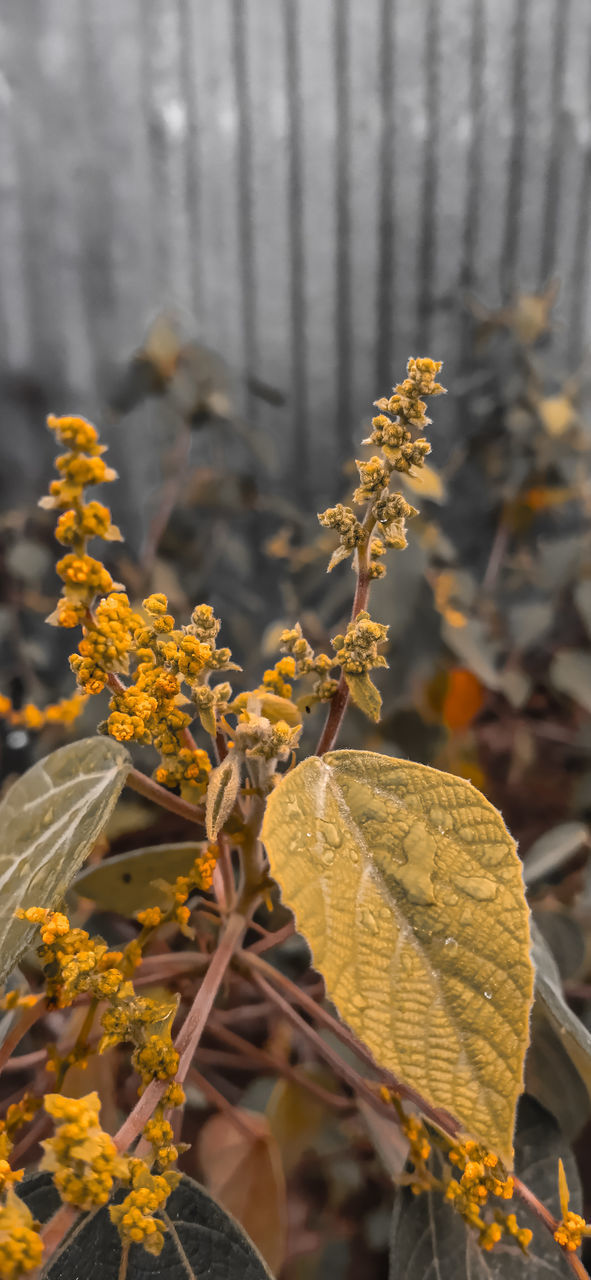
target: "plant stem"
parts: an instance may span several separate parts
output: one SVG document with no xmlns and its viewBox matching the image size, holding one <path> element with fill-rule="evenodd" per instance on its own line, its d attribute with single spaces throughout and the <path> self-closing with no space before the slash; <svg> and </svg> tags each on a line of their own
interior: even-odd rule
<svg viewBox="0 0 591 1280">
<path fill-rule="evenodd" d="M 203 808 L 192 804 L 168 790 L 138 770 L 132 768 L 127 775 L 125 785 L 162 807 L 202 827 L 205 823 L 205 812 Z"/>
<path fill-rule="evenodd" d="M 267 1050 L 255 1047 L 248 1041 L 212 1018 L 207 1028 L 212 1034 L 250 1059 L 258 1062 L 263 1066 L 291 1080 L 315 1096 L 327 1106 L 336 1110 L 350 1110 L 350 1102 L 324 1088 L 297 1068 Z"/>
<path fill-rule="evenodd" d="M 179 1055 L 179 1063 L 175 1079 L 182 1084 L 188 1071 L 211 1009 L 221 986 L 228 966 L 248 927 L 248 916 L 237 912 L 228 917 L 222 932 L 217 949 L 210 962 L 207 972 L 176 1040 L 175 1047 Z M 125 1152 L 144 1127 L 168 1086 L 169 1081 L 152 1080 L 119 1130 L 114 1139 L 119 1150 Z"/>
<path fill-rule="evenodd" d="M 375 522 L 370 506 L 363 523 L 366 531 L 366 539 L 357 551 L 357 581 L 351 616 L 351 621 L 355 620 L 359 613 L 367 607 L 371 580 L 369 574 L 369 551 L 371 540 L 371 535 Z M 331 701 L 326 721 L 317 746 L 315 754 L 320 756 L 333 747 L 340 729 L 349 699 L 349 691 L 344 672 L 341 671 L 338 687 Z"/>
<path fill-rule="evenodd" d="M 13 1027 L 0 1047 L 0 1072 L 11 1056 L 13 1051 L 20 1042 L 32 1025 L 43 1017 L 48 1012 L 47 1000 L 41 997 L 35 1005 L 24 1009 Z"/>
</svg>

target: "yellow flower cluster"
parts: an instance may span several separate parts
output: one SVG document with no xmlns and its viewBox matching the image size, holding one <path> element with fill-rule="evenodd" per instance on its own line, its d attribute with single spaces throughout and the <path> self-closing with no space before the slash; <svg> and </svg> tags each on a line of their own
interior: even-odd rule
<svg viewBox="0 0 591 1280">
<path fill-rule="evenodd" d="M 96 535 L 106 540 L 120 540 L 121 534 L 112 523 L 109 509 L 95 501 L 84 504 L 84 487 L 114 480 L 117 474 L 105 465 L 101 455 L 106 449 L 99 444 L 96 429 L 84 419 L 73 417 L 56 418 L 52 415 L 48 419 L 48 425 L 55 433 L 60 443 L 68 448 L 68 452 L 57 458 L 56 466 L 62 477 L 51 483 L 49 495 L 41 499 L 40 505 L 60 511 L 56 533 L 58 540 L 72 549 L 57 563 L 57 571 L 64 584 L 62 595 L 56 612 L 47 620 L 58 625 L 72 627 L 85 620 L 96 596 L 105 594 L 116 587 L 110 574 L 101 562 L 87 555 L 87 542 Z"/>
<path fill-rule="evenodd" d="M 78 1099 L 67 1098 L 59 1094 L 46 1094 L 43 1107 L 56 1122 L 55 1136 L 43 1142 L 44 1154 L 40 1167 L 51 1172 L 61 1199 L 86 1211 L 105 1204 L 109 1199 L 115 1181 L 126 1177 L 128 1173 L 127 1159 L 119 1155 L 113 1139 L 101 1129 L 99 1121 L 100 1102 L 97 1092 Z"/>
<path fill-rule="evenodd" d="M 568 1252 L 573 1252 L 581 1245 L 583 1238 L 591 1235 L 591 1224 L 587 1224 L 584 1218 L 569 1208 L 570 1195 L 563 1162 L 559 1158 L 558 1182 L 562 1219 L 554 1234 L 554 1239 Z"/>
<path fill-rule="evenodd" d="M 121 1204 L 110 1207 L 109 1214 L 124 1243 L 140 1243 L 151 1254 L 160 1253 L 164 1240 L 165 1223 L 153 1215 L 163 1207 L 180 1180 L 180 1174 L 169 1169 L 154 1174 L 142 1160 L 119 1154 L 112 1138 L 102 1130 L 99 1121 L 100 1103 L 97 1092 L 78 1099 L 70 1099 L 58 1094 L 46 1094 L 44 1108 L 56 1122 L 55 1136 L 42 1143 L 45 1152 L 40 1168 L 50 1171 L 62 1200 L 86 1211 L 106 1204 L 112 1194 L 115 1182 L 122 1182 L 132 1188 Z M 154 1119 L 146 1125 L 145 1135 L 159 1153 L 155 1156 L 162 1166 L 176 1158 L 178 1153 L 171 1141 L 173 1131 L 167 1121 Z"/>
<path fill-rule="evenodd" d="M 4 719 L 14 727 L 21 727 L 34 731 L 42 730 L 46 725 L 71 724 L 78 718 L 87 702 L 87 695 L 80 693 L 76 693 L 69 698 L 60 700 L 41 709 L 30 703 L 18 710 L 14 708 L 11 701 L 8 697 L 0 696 L 0 719 Z"/>
<path fill-rule="evenodd" d="M 386 567 L 380 562 L 388 549 L 403 549 L 406 545 L 405 521 L 418 513 L 399 493 L 390 494 L 389 487 L 393 472 L 410 474 L 413 469 L 422 467 L 431 447 L 425 437 L 413 438 L 413 431 L 425 429 L 430 420 L 425 416 L 426 405 L 422 395 L 440 395 L 445 390 L 435 379 L 442 365 L 428 358 L 409 359 L 406 379 L 395 388 L 391 397 L 378 400 L 379 415 L 372 419 L 372 434 L 362 443 L 378 445 L 382 453 L 367 460 L 356 460 L 360 482 L 353 495 L 353 504 L 367 507 L 364 520 L 360 521 L 351 507 L 340 504 L 319 514 L 319 522 L 325 527 L 335 529 L 339 536 L 339 545 L 329 561 L 328 571 L 357 550 L 366 549 L 367 565 L 365 571 L 370 578 L 384 577 Z M 372 536 L 376 523 L 380 528 L 381 536 Z"/>
<path fill-rule="evenodd" d="M 336 691 L 338 682 L 329 674 L 336 665 L 336 660 L 323 653 L 315 654 L 312 647 L 303 635 L 301 625 L 298 621 L 294 628 L 283 630 L 279 640 L 280 649 L 290 655 L 294 662 L 293 678 L 299 679 L 307 675 L 315 675 L 316 679 L 313 686 L 311 699 L 306 699 L 306 703 L 330 700 Z"/>
<path fill-rule="evenodd" d="M 122 952 L 109 950 L 107 944 L 100 938 L 91 938 L 84 929 L 71 929 L 68 918 L 60 912 L 53 912 L 43 908 L 28 908 L 16 910 L 16 917 L 39 926 L 42 940 L 38 953 L 45 972 L 47 999 L 52 1006 L 62 1008 L 69 1006 L 79 994 L 89 991 L 99 999 L 111 999 L 120 993 L 124 978 L 118 966 L 122 958 Z"/>
<path fill-rule="evenodd" d="M 297 747 L 302 731 L 302 724 L 290 725 L 286 720 L 278 719 L 273 722 L 267 717 L 247 708 L 240 713 L 233 737 L 233 747 L 235 751 L 244 755 L 247 759 L 254 760 L 258 759 L 266 762 L 285 761 Z"/>
<path fill-rule="evenodd" d="M 181 1175 L 170 1171 L 160 1174 L 152 1174 L 141 1160 L 129 1159 L 131 1189 L 121 1204 L 110 1207 L 109 1212 L 111 1220 L 117 1228 L 123 1242 L 141 1244 L 147 1252 L 156 1255 L 160 1254 L 164 1241 L 163 1233 L 167 1228 L 163 1220 L 154 1216 L 165 1204 L 170 1194 L 178 1184 Z"/>
<path fill-rule="evenodd" d="M 143 1135 L 152 1146 L 154 1158 L 161 1170 L 166 1169 L 175 1162 L 178 1157 L 179 1152 L 173 1141 L 173 1129 L 169 1122 L 160 1115 L 153 1118 L 144 1126 Z"/>
<path fill-rule="evenodd" d="M 42 1263 L 43 1247 L 39 1232 L 40 1224 L 36 1222 L 27 1206 L 17 1195 L 11 1185 L 7 1185 L 0 1199 L 0 1275 L 5 1280 L 18 1280 L 22 1276 L 35 1270 Z"/>
<path fill-rule="evenodd" d="M 167 908 L 154 907 L 138 912 L 135 917 L 142 926 L 144 932 L 157 928 L 164 921 L 175 920 L 188 936 L 193 936 L 187 928 L 190 913 L 186 903 L 191 892 L 196 889 L 208 891 L 212 885 L 214 872 L 219 852 L 217 845 L 211 843 L 203 855 L 197 857 L 188 876 L 179 876 L 173 884 L 160 880 L 156 881 L 158 888 L 164 892 L 168 900 Z"/>
<path fill-rule="evenodd" d="M 387 638 L 388 627 L 373 621 L 367 611 L 360 611 L 349 624 L 345 635 L 340 634 L 334 637 L 331 642 L 336 652 L 336 659 L 344 672 L 352 674 L 360 674 L 375 668 L 387 666 L 386 659 L 378 653 L 378 645 L 382 644 Z"/>
<path fill-rule="evenodd" d="M 452 1178 L 446 1183 L 445 1196 L 468 1224 L 479 1231 L 479 1245 L 486 1250 L 492 1249 L 505 1233 L 513 1237 L 524 1253 L 532 1239 L 532 1232 L 527 1228 L 520 1228 L 514 1215 L 507 1215 L 496 1210 L 494 1222 L 485 1222 L 481 1213 L 490 1195 L 506 1200 L 512 1199 L 514 1190 L 514 1178 L 506 1176 L 496 1155 L 472 1140 L 450 1146 L 448 1154 L 449 1161 L 462 1170 L 461 1179 Z"/>
<path fill-rule="evenodd" d="M 175 1077 L 180 1057 L 171 1042 L 166 1040 L 159 1033 L 145 1036 L 143 1044 L 136 1049 L 132 1056 L 132 1062 L 144 1086 L 150 1083 L 153 1079 L 164 1080 Z"/>
</svg>

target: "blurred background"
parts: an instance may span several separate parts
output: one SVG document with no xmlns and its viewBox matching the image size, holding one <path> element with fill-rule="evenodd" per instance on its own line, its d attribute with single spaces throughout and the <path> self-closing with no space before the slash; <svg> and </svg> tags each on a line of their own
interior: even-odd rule
<svg viewBox="0 0 591 1280">
<path fill-rule="evenodd" d="M 375 587 L 371 612 L 390 626 L 389 670 L 380 676 L 385 716 L 377 728 L 350 713 L 346 743 L 411 757 L 471 778 L 500 808 L 520 844 L 540 923 L 555 940 L 565 982 L 578 982 L 577 1012 L 589 1021 L 589 896 L 585 879 L 591 812 L 591 411 L 591 6 L 584 0 L 93 0 L 0 0 L 0 659 L 2 691 L 13 699 L 2 740 L 2 775 L 11 776 L 70 735 L 94 731 L 96 701 L 74 727 L 45 726 L 37 737 L 31 710 L 73 692 L 67 660 L 73 637 L 44 626 L 58 593 L 52 516 L 35 505 L 52 477 L 53 442 L 45 428 L 46 413 L 79 413 L 96 422 L 121 479 L 105 494 L 127 541 L 109 546 L 109 567 L 137 601 L 150 590 L 164 591 L 181 622 L 199 599 L 213 603 L 249 685 L 275 657 L 278 632 L 299 617 L 311 642 L 324 647 L 349 613 L 353 578 L 347 563 L 326 576 L 332 536 L 317 525 L 316 511 L 348 496 L 375 399 L 402 379 L 409 354 L 443 359 L 447 398 L 433 402 L 431 466 L 409 489 L 422 515 L 410 525 L 410 544 Z M 333 1274 L 384 1274 L 379 1261 L 388 1214 L 367 1209 L 367 1181 L 346 1210 L 332 1200 Z M 137 844 L 136 814 L 125 832 L 111 833 L 115 852 Z"/>
<path fill-rule="evenodd" d="M 200 598 L 212 601 L 248 680 L 260 680 L 260 638 L 268 664 L 281 627 L 300 616 L 312 641 L 325 645 L 348 613 L 353 579 L 347 564 L 325 577 L 332 535 L 317 528 L 316 511 L 347 496 L 374 400 L 401 378 L 411 353 L 443 358 L 447 397 L 434 403 L 433 454 L 409 545 L 374 591 L 374 613 L 392 626 L 383 725 L 372 735 L 390 749 L 470 774 L 501 806 L 519 835 L 532 838 L 573 805 L 577 818 L 590 805 L 591 581 L 588 390 L 591 373 L 591 7 L 584 0 L 279 0 L 5 0 L 0 5 L 0 475 L 2 583 L 0 654 L 4 688 L 18 708 L 70 693 L 69 637 L 44 626 L 57 590 L 53 519 L 35 506 L 53 474 L 53 442 L 44 425 L 47 412 L 84 414 L 97 423 L 121 478 L 107 495 L 126 540 L 108 562 L 134 598 L 163 589 L 180 617 Z M 365 741 L 368 726 L 351 721 L 351 735 Z M 28 759 L 35 744 L 13 735 Z"/>
</svg>

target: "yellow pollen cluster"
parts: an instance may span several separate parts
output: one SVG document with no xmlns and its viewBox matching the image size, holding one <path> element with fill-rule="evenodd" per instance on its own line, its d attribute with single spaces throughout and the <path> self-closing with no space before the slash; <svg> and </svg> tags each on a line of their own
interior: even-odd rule
<svg viewBox="0 0 591 1280">
<path fill-rule="evenodd" d="M 17 711 L 8 697 L 0 696 L 0 717 L 15 727 L 23 727 L 29 730 L 36 731 L 43 729 L 46 725 L 71 724 L 78 718 L 87 702 L 87 696 L 81 693 L 76 693 L 69 698 L 60 700 L 41 709 L 32 704 L 27 704 Z"/>
<path fill-rule="evenodd" d="M 110 1207 L 109 1212 L 112 1221 L 117 1228 L 123 1242 L 140 1244 L 151 1254 L 158 1255 L 161 1251 L 164 1241 L 163 1233 L 166 1229 L 165 1222 L 153 1215 L 164 1206 L 170 1194 L 178 1184 L 181 1176 L 170 1171 L 162 1174 L 151 1174 L 142 1161 L 130 1159 L 129 1163 L 132 1188 L 120 1205 Z"/>
<path fill-rule="evenodd" d="M 570 1195 L 565 1171 L 563 1163 L 560 1158 L 558 1171 L 559 1193 L 562 1216 L 562 1220 L 554 1233 L 554 1240 L 568 1252 L 573 1252 L 581 1245 L 583 1238 L 591 1235 L 591 1224 L 587 1224 L 583 1217 L 569 1209 L 569 1203 Z"/>
<path fill-rule="evenodd" d="M 35 1222 L 30 1211 L 23 1201 L 18 1197 L 11 1186 L 7 1185 L 0 1201 L 0 1275 L 5 1280 L 16 1280 L 37 1268 L 42 1261 L 43 1247 L 39 1233 L 39 1224 Z"/>
<path fill-rule="evenodd" d="M 349 623 L 346 635 L 336 635 L 331 642 L 336 652 L 336 660 L 345 672 L 353 674 L 367 672 L 374 668 L 387 666 L 385 658 L 378 653 L 378 646 L 387 639 L 388 626 L 373 621 L 367 611 L 362 611 Z"/>
<path fill-rule="evenodd" d="M 44 1100 L 44 1108 L 56 1122 L 55 1136 L 43 1142 L 44 1154 L 40 1167 L 52 1172 L 57 1190 L 63 1200 L 85 1211 L 104 1204 L 109 1200 L 115 1180 L 127 1177 L 127 1160 L 119 1155 L 112 1138 L 101 1129 L 99 1122 L 100 1101 L 96 1092 L 79 1099 L 66 1098 L 59 1094 L 47 1094 Z"/>
</svg>

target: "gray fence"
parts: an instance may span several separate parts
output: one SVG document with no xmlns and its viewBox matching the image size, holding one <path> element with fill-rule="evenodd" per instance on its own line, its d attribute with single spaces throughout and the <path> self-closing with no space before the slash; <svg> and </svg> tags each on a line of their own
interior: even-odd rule
<svg viewBox="0 0 591 1280">
<path fill-rule="evenodd" d="M 590 340 L 591 316 L 589 220 L 591 189 L 591 5 L 588 0 L 0 0 L 0 345 L 3 456 L 35 491 L 46 467 L 40 410 L 100 412 L 109 367 L 140 342 L 149 317 L 163 305 L 181 307 L 200 339 L 223 354 L 238 375 L 252 374 L 283 390 L 287 404 L 280 410 L 243 395 L 240 409 L 278 442 L 281 470 L 294 489 L 314 495 L 334 494 L 334 464 L 346 454 L 375 395 L 387 389 L 412 351 L 445 357 L 451 386 L 464 362 L 462 296 L 468 289 L 493 306 L 519 289 L 534 290 L 555 273 L 560 277 L 558 356 L 574 365 Z M 146 460 L 137 461 L 137 431 L 116 446 L 124 475 L 135 464 L 143 484 Z M 449 396 L 443 412 L 454 423 L 454 399 Z"/>
</svg>

